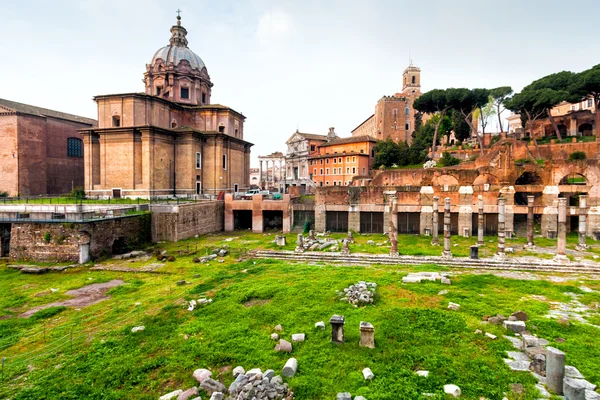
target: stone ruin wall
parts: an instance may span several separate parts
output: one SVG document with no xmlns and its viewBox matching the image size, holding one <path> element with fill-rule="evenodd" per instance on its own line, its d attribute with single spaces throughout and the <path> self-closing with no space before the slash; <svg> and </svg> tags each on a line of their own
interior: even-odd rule
<svg viewBox="0 0 600 400">
<path fill-rule="evenodd" d="M 152 206 L 152 239 L 154 242 L 163 241 L 176 241 L 192 237 L 196 235 L 223 231 L 224 227 L 224 221 L 225 205 L 223 201 L 205 201 L 201 202 L 188 204 L 181 204 L 177 206 Z"/>
<path fill-rule="evenodd" d="M 124 247 L 132 249 L 137 248 L 150 241 L 150 218 L 149 214 L 144 214 L 84 223 L 12 223 L 10 249 L 10 257 L 14 260 L 25 260 L 39 262 L 71 262 L 75 263 L 79 262 L 80 244 L 90 243 L 90 255 L 94 258 L 111 254 L 115 241 L 120 239 Z"/>
</svg>

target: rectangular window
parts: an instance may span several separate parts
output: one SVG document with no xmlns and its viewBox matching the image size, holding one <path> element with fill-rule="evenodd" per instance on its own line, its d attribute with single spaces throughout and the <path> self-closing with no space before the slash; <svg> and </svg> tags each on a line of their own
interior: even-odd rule
<svg viewBox="0 0 600 400">
<path fill-rule="evenodd" d="M 196 154 L 196 169 L 201 169 L 201 154 L 202 153 L 198 152 Z"/>
<path fill-rule="evenodd" d="M 346 157 L 346 162 L 348 163 L 350 161 L 350 157 Z"/>
<path fill-rule="evenodd" d="M 323 168 L 320 168 L 320 175 L 323 175 Z"/>
<path fill-rule="evenodd" d="M 362 169 L 362 173 L 365 174 L 366 170 L 364 166 Z"/>
<path fill-rule="evenodd" d="M 310 147 L 310 151 L 313 152 L 316 150 L 316 146 L 315 145 L 311 145 Z"/>
<path fill-rule="evenodd" d="M 160 96 L 161 95 L 162 87 L 158 86 L 157 88 L 156 86 L 156 96 Z"/>
<path fill-rule="evenodd" d="M 326 164 L 329 164 L 329 159 L 326 159 Z"/>
<path fill-rule="evenodd" d="M 348 167 L 346 167 L 346 174 L 349 174 L 350 172 L 350 168 Z"/>
<path fill-rule="evenodd" d="M 396 118 L 397 118 L 397 111 L 398 111 L 397 109 L 393 109 L 393 117 Z"/>
<path fill-rule="evenodd" d="M 352 167 L 352 173 L 355 174 L 356 172 L 356 167 Z"/>
<path fill-rule="evenodd" d="M 338 185 L 341 186 L 342 185 L 342 181 L 338 181 Z"/>
<path fill-rule="evenodd" d="M 326 181 L 325 184 L 327 186 L 329 186 L 329 181 Z"/>
<path fill-rule="evenodd" d="M 319 186 L 323 187 L 321 186 L 323 186 L 323 182 L 321 182 L 323 181 L 319 182 Z"/>
<path fill-rule="evenodd" d="M 227 155 L 223 155 L 223 160 L 222 158 L 223 166 L 223 170 L 226 170 L 227 168 Z"/>
<path fill-rule="evenodd" d="M 202 104 L 205 104 L 206 102 L 206 93 L 202 93 Z"/>
<path fill-rule="evenodd" d="M 353 156 L 352 158 L 352 162 L 355 163 L 356 161 L 356 156 Z"/>
<path fill-rule="evenodd" d="M 112 126 L 115 127 L 120 127 L 120 116 L 113 116 L 112 119 Z"/>
<path fill-rule="evenodd" d="M 341 157 L 338 159 L 338 163 L 340 163 L 341 165 L 342 161 L 342 158 Z"/>
<path fill-rule="evenodd" d="M 223 126 L 219 126 L 218 130 L 220 133 L 224 133 L 225 131 L 225 127 Z"/>
<path fill-rule="evenodd" d="M 183 99 L 189 99 L 189 88 L 184 88 L 182 87 L 180 91 L 180 98 Z"/>
<path fill-rule="evenodd" d="M 330 172 L 329 168 L 326 168 L 326 173 L 328 176 Z"/>
<path fill-rule="evenodd" d="M 79 157 L 79 158 L 83 157 L 83 142 L 81 139 L 77 138 L 68 138 L 67 141 L 67 153 L 68 157 Z"/>
<path fill-rule="evenodd" d="M 333 186 L 336 186 L 336 182 L 334 180 L 333 182 Z"/>
<path fill-rule="evenodd" d="M 410 128 L 410 124 L 408 121 L 405 125 L 405 130 L 407 130 L 407 132 Z"/>
<path fill-rule="evenodd" d="M 589 108 L 593 107 L 593 100 L 591 99 L 587 99 L 587 107 Z"/>
</svg>

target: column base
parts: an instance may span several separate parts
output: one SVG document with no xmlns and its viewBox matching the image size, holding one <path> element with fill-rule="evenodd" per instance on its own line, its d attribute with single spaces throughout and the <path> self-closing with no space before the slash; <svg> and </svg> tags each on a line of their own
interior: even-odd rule
<svg viewBox="0 0 600 400">
<path fill-rule="evenodd" d="M 451 259 L 453 256 L 451 252 L 452 251 L 443 251 L 442 254 L 442 258 L 447 259 Z"/>
<path fill-rule="evenodd" d="M 569 263 L 571 263 L 570 262 L 569 258 L 565 255 L 561 255 L 557 254 L 553 259 L 553 261 L 564 264 Z"/>
<path fill-rule="evenodd" d="M 302 247 L 296 247 L 294 251 L 297 253 L 302 253 L 304 252 L 304 248 Z"/>
<path fill-rule="evenodd" d="M 433 241 L 432 239 L 431 244 L 433 246 L 439 246 L 440 242 L 439 244 L 439 241 Z"/>
<path fill-rule="evenodd" d="M 392 257 L 399 257 L 399 252 L 395 251 L 397 252 L 390 251 L 389 255 Z"/>
<path fill-rule="evenodd" d="M 481 241 L 479 241 L 475 244 L 480 247 L 485 245 L 485 242 L 483 241 L 479 242 Z"/>
<path fill-rule="evenodd" d="M 495 255 L 494 253 L 493 259 L 499 261 L 506 261 L 508 258 L 506 254 L 504 253 L 496 253 Z"/>
<path fill-rule="evenodd" d="M 580 244 L 576 246 L 575 249 L 579 251 L 585 251 L 589 249 L 589 246 L 585 244 Z"/>
<path fill-rule="evenodd" d="M 524 249 L 533 250 L 535 249 L 535 244 L 531 242 L 529 243 L 527 243 L 524 247 Z"/>
</svg>

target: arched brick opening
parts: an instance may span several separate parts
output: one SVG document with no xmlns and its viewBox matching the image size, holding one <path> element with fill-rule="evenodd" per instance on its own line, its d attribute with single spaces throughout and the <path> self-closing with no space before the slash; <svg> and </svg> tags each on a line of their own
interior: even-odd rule
<svg viewBox="0 0 600 400">
<path fill-rule="evenodd" d="M 520 176 L 516 179 L 515 184 L 516 185 L 539 185 L 543 184 L 541 177 L 535 172 L 526 171 Z"/>
<path fill-rule="evenodd" d="M 584 123 L 578 126 L 578 133 L 582 136 L 593 136 L 593 125 L 590 123 Z"/>
</svg>

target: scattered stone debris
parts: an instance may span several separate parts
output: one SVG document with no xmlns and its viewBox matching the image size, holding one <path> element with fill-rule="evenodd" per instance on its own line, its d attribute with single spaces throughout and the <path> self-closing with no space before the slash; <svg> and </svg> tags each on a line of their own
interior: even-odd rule
<svg viewBox="0 0 600 400">
<path fill-rule="evenodd" d="M 410 273 L 406 276 L 402 278 L 402 283 L 419 283 L 422 281 L 432 281 L 434 282 L 438 280 L 445 284 L 450 284 L 450 280 L 445 273 L 441 274 L 437 272 L 419 272 L 415 273 Z"/>
<path fill-rule="evenodd" d="M 526 330 L 526 326 L 525 322 L 521 321 L 513 321 L 507 320 L 503 322 L 504 329 L 508 329 L 516 333 L 518 333 L 522 332 Z"/>
<path fill-rule="evenodd" d="M 456 398 L 461 396 L 461 389 L 456 385 L 452 384 L 448 384 L 443 387 L 445 393 L 450 395 L 451 396 Z"/>
<path fill-rule="evenodd" d="M 183 392 L 180 388 L 179 390 L 174 391 L 159 397 L 159 400 L 170 400 L 177 397 L 178 396 Z"/>
<path fill-rule="evenodd" d="M 488 332 L 487 333 L 486 331 L 485 336 L 491 339 L 492 340 L 496 340 L 497 338 L 497 336 L 492 334 Z"/>
<path fill-rule="evenodd" d="M 423 370 L 418 370 L 417 372 L 416 370 L 416 375 L 420 376 L 421 377 L 428 377 L 429 375 L 429 371 Z"/>
<path fill-rule="evenodd" d="M 296 374 L 297 368 L 297 360 L 294 358 L 290 358 L 286 363 L 282 370 L 282 375 L 289 378 L 294 376 Z"/>
<path fill-rule="evenodd" d="M 315 328 L 321 329 L 324 330 L 325 328 L 325 326 L 324 321 L 320 321 L 316 323 L 315 324 Z"/>
<path fill-rule="evenodd" d="M 7 268 L 19 270 L 22 274 L 44 274 L 50 272 L 61 272 L 70 269 L 78 267 L 78 265 L 59 266 L 45 267 L 41 267 L 33 265 L 7 265 Z"/>
<path fill-rule="evenodd" d="M 352 400 L 351 394 L 347 392 L 342 392 L 344 393 L 338 393 L 336 397 L 336 400 Z"/>
<path fill-rule="evenodd" d="M 275 346 L 274 350 L 280 352 L 284 352 L 291 353 L 292 351 L 292 344 L 289 342 L 283 339 L 280 339 L 279 344 Z"/>
<path fill-rule="evenodd" d="M 300 333 L 298 334 L 292 334 L 292 342 L 304 342 L 305 340 L 305 335 L 304 333 Z"/>
<path fill-rule="evenodd" d="M 278 325 L 274 327 L 274 330 L 278 332 L 282 332 L 283 330 L 282 326 L 280 325 Z"/>
<path fill-rule="evenodd" d="M 362 372 L 365 380 L 370 380 L 374 379 L 374 375 L 371 370 L 370 368 L 364 368 Z"/>
<path fill-rule="evenodd" d="M 455 303 L 451 302 L 449 302 L 448 307 L 448 309 L 455 310 L 459 310 L 460 308 L 460 304 Z"/>
<path fill-rule="evenodd" d="M 374 296 L 375 298 L 377 284 L 373 282 L 360 281 L 359 283 L 350 286 L 342 291 L 344 292 L 337 291 L 338 296 L 342 296 L 340 301 L 346 301 L 354 305 L 363 305 L 372 304 L 374 301 Z"/>
<path fill-rule="evenodd" d="M 131 330 L 132 333 L 137 333 L 135 332 L 143 331 L 145 330 L 145 326 L 135 326 L 137 327 L 133 327 Z"/>
<path fill-rule="evenodd" d="M 271 337 L 272 340 L 279 340 L 279 335 L 276 333 L 272 333 L 270 337 Z"/>
</svg>

